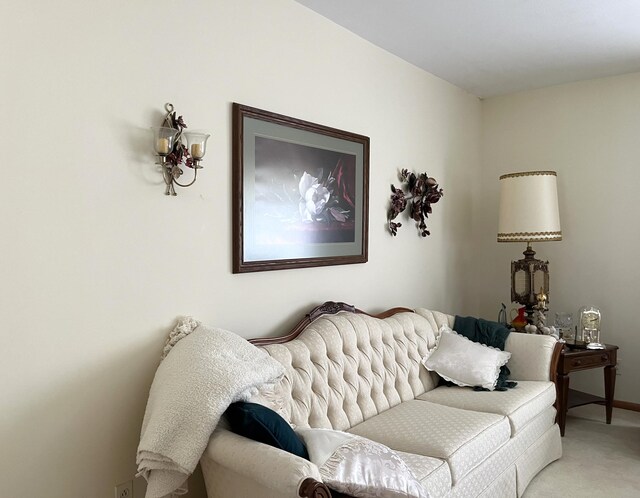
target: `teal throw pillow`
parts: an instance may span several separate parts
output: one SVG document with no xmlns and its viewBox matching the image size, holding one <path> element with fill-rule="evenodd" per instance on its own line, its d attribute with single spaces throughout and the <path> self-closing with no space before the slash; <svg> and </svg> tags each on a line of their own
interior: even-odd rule
<svg viewBox="0 0 640 498">
<path fill-rule="evenodd" d="M 237 402 L 231 404 L 225 413 L 231 429 L 235 433 L 262 443 L 273 446 L 308 460 L 309 456 L 306 447 L 287 422 L 277 413 L 269 408 L 259 404 L 247 402 Z"/>
</svg>

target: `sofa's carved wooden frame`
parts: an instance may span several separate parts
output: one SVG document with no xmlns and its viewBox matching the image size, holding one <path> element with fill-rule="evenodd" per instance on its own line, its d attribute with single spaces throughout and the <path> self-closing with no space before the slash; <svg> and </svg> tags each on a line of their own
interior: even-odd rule
<svg viewBox="0 0 640 498">
<path fill-rule="evenodd" d="M 381 319 L 389 317 L 402 312 L 414 312 L 413 308 L 395 307 L 377 314 L 370 314 L 343 302 L 328 301 L 311 310 L 303 319 L 298 322 L 288 334 L 279 337 L 250 339 L 249 342 L 257 346 L 262 346 L 272 344 L 280 344 L 288 342 L 294 339 L 310 324 L 315 320 L 320 317 L 327 314 L 335 314 L 341 311 L 346 311 L 354 313 L 363 314 Z M 303 498 L 353 498 L 351 497 L 331 490 L 323 483 L 311 478 L 307 478 L 301 484 L 299 490 L 299 496 Z M 550 370 L 550 379 L 555 383 L 557 380 L 557 367 L 564 344 L 559 341 L 555 346 L 552 356 Z"/>
<path fill-rule="evenodd" d="M 260 338 L 248 340 L 249 342 L 257 346 L 261 346 L 271 344 L 279 344 L 288 342 L 296 338 L 308 325 L 321 316 L 327 314 L 335 314 L 341 311 L 346 311 L 360 314 L 364 314 L 378 318 L 385 318 L 401 312 L 413 312 L 414 310 L 407 308 L 399 307 L 390 309 L 379 314 L 370 314 L 363 311 L 343 302 L 328 301 L 311 310 L 301 321 L 297 323 L 289 333 L 283 336 L 271 338 Z"/>
</svg>

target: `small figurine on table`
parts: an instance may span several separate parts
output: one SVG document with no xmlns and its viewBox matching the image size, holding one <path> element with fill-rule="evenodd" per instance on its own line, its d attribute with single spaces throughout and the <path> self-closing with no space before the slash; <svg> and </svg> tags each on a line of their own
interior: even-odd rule
<svg viewBox="0 0 640 498">
<path fill-rule="evenodd" d="M 534 306 L 533 321 L 539 333 L 547 335 L 551 335 L 559 339 L 559 335 L 554 326 L 548 327 L 546 325 L 546 312 L 549 310 L 546 306 L 548 298 L 542 287 L 536 296 L 537 304 Z"/>
</svg>

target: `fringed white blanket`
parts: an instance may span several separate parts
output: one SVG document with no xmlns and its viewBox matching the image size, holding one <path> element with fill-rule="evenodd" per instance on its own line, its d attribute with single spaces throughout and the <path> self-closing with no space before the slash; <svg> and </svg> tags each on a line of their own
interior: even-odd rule
<svg viewBox="0 0 640 498">
<path fill-rule="evenodd" d="M 146 408 L 137 455 L 138 475 L 144 476 L 148 483 L 146 497 L 153 498 L 186 494 L 186 479 L 194 470 L 219 419 L 231 402 L 248 399 L 261 385 L 275 382 L 283 376 L 284 370 L 280 363 L 236 334 L 224 330 L 207 327 L 190 318 L 185 318 L 174 329 L 165 349 L 165 356 L 157 370 L 151 388 Z"/>
<path fill-rule="evenodd" d="M 318 466 L 323 482 L 336 491 L 360 498 L 430 498 L 429 494 L 415 477 L 413 473 L 397 453 L 386 446 L 362 437 L 334 430 L 309 428 L 311 429 L 297 429 L 296 433 L 304 440 L 311 462 Z"/>
</svg>

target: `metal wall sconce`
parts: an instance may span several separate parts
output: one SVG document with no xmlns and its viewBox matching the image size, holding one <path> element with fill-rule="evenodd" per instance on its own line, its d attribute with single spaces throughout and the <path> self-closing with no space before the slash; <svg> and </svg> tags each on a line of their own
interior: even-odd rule
<svg viewBox="0 0 640 498">
<path fill-rule="evenodd" d="M 195 183 L 198 169 L 202 169 L 200 162 L 206 153 L 206 141 L 211 136 L 205 133 L 183 131 L 187 127 L 182 116 L 176 117 L 173 104 L 167 103 L 164 108 L 167 112 L 161 127 L 153 127 L 155 153 L 158 159 L 156 163 L 161 166 L 164 180 L 166 185 L 165 195 L 177 195 L 174 186 L 188 187 Z M 178 178 L 183 174 L 181 164 L 194 170 L 193 180 L 189 183 L 185 184 L 178 182 Z"/>
</svg>

